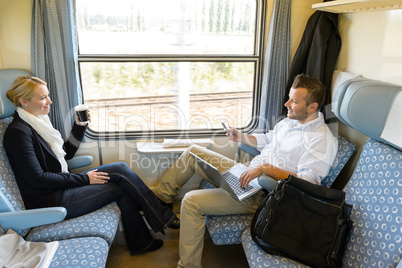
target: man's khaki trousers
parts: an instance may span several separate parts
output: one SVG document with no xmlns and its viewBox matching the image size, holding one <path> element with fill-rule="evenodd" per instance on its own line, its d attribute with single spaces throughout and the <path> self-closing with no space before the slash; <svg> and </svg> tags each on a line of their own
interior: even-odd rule
<svg viewBox="0 0 402 268">
<path fill-rule="evenodd" d="M 240 202 L 223 189 L 218 188 L 214 189 L 203 189 L 187 192 L 182 201 L 180 216 L 181 223 L 179 247 L 180 259 L 178 263 L 178 267 L 201 267 L 201 260 L 204 241 L 204 236 L 206 219 L 206 215 L 250 214 L 255 212 L 261 200 L 262 192 L 254 195 Z M 190 155 L 190 151 L 211 164 L 216 167 L 219 171 L 223 172 L 236 164 L 236 161 L 197 145 L 194 145 L 189 147 L 169 169 L 165 173 L 161 178 L 159 185 L 156 186 L 153 191 L 164 202 L 171 203 L 173 197 L 177 195 L 179 189 L 196 173 L 209 180 L 201 169 L 196 164 L 194 158 Z"/>
</svg>

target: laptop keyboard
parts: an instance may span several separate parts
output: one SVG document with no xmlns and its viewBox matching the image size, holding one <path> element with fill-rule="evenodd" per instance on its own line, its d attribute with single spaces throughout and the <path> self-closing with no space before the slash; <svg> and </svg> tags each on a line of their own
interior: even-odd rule
<svg viewBox="0 0 402 268">
<path fill-rule="evenodd" d="M 255 188 L 250 185 L 249 184 L 246 188 L 242 188 L 240 185 L 239 178 L 228 172 L 223 174 L 222 175 L 235 193 L 238 196 L 251 190 Z"/>
</svg>

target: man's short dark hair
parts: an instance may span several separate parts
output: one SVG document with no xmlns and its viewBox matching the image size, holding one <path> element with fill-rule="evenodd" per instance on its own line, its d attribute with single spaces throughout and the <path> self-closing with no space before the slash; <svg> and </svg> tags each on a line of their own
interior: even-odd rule
<svg viewBox="0 0 402 268">
<path fill-rule="evenodd" d="M 323 105 L 324 104 L 325 96 L 325 87 L 320 80 L 308 76 L 303 74 L 301 74 L 296 76 L 292 85 L 292 88 L 306 88 L 308 92 L 307 96 L 305 100 L 307 104 L 308 105 L 314 102 L 318 102 L 318 106 L 317 111 L 319 111 Z"/>
</svg>

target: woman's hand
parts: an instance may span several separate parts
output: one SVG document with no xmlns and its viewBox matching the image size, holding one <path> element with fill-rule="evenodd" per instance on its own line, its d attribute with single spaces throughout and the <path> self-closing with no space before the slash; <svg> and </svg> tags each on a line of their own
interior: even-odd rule
<svg viewBox="0 0 402 268">
<path fill-rule="evenodd" d="M 89 108 L 88 110 L 88 115 L 89 121 L 87 122 L 82 122 L 79 120 L 79 118 L 78 114 L 76 114 L 75 119 L 76 124 L 80 126 L 86 126 L 88 123 L 89 122 L 91 122 L 91 116 Z"/>
<path fill-rule="evenodd" d="M 89 178 L 90 184 L 103 184 L 107 183 L 110 178 L 110 177 L 106 176 L 108 175 L 108 173 L 102 172 L 98 172 L 97 169 L 96 169 L 89 171 L 85 174 L 87 174 Z"/>
</svg>

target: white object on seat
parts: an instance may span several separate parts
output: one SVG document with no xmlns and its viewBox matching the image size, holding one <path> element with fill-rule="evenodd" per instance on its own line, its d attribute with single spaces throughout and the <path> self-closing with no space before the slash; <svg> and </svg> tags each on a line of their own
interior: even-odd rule
<svg viewBox="0 0 402 268">
<path fill-rule="evenodd" d="M 335 99 L 335 96 L 338 89 L 345 81 L 355 78 L 360 77 L 362 77 L 362 75 L 346 70 L 345 71 L 339 70 L 335 70 L 333 74 L 332 83 L 332 98 Z"/>
<path fill-rule="evenodd" d="M 41 242 L 30 242 L 26 241 L 19 235 L 10 228 L 7 233 L 1 236 L 0 237 L 0 262 L 2 265 L 2 267 L 49 267 L 53 257 L 58 247 L 59 243 L 58 241 L 48 242 L 49 243 Z"/>
<path fill-rule="evenodd" d="M 388 116 L 384 129 L 381 134 L 381 138 L 388 141 L 393 144 L 398 146 L 398 147 L 402 148 L 402 120 L 401 116 L 402 114 L 402 90 L 400 90 L 393 103 L 389 113 Z"/>
</svg>

